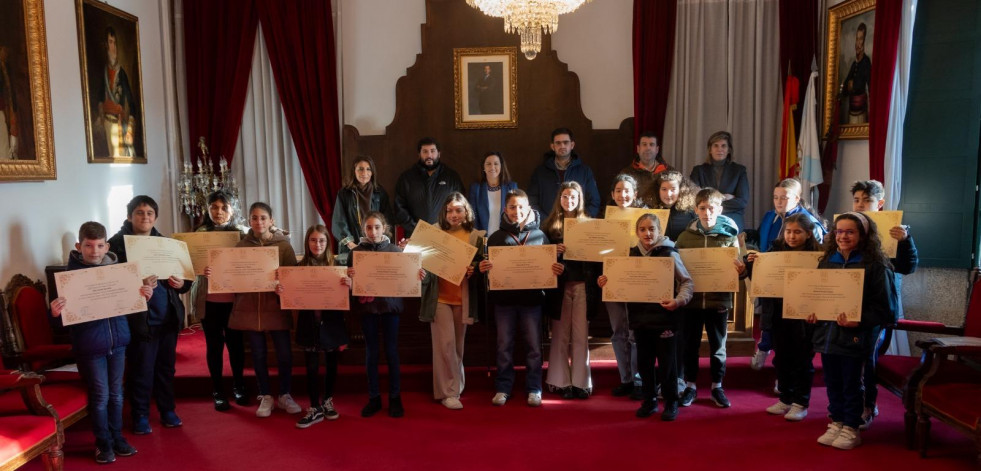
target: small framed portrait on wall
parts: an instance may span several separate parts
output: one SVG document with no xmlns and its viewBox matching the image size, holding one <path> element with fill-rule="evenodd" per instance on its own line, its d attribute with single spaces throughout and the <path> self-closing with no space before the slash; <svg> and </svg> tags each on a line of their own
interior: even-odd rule
<svg viewBox="0 0 981 471">
<path fill-rule="evenodd" d="M 517 128 L 517 116 L 516 47 L 502 47 L 500 48 L 454 48 L 454 86 L 455 124 L 457 129 L 503 128 Z"/>
</svg>

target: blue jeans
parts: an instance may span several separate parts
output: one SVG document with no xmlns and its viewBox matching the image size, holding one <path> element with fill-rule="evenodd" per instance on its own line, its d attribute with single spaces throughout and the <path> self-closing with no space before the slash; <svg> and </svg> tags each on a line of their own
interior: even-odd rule
<svg viewBox="0 0 981 471">
<path fill-rule="evenodd" d="M 542 369 L 543 365 L 541 320 L 542 312 L 540 305 L 526 306 L 514 305 L 508 306 L 494 305 L 497 328 L 497 375 L 495 379 L 496 392 L 510 394 L 515 380 L 513 354 L 516 329 L 520 326 L 525 338 L 527 350 L 526 363 L 526 393 L 540 393 L 542 389 Z"/>
<path fill-rule="evenodd" d="M 125 367 L 125 358 L 126 347 L 116 347 L 108 355 L 95 357 L 77 359 L 78 370 L 86 385 L 88 400 L 88 412 L 91 420 L 97 447 L 104 450 L 112 447 L 114 440 L 121 438 L 123 402 L 123 378 Z"/>
<path fill-rule="evenodd" d="M 840 422 L 849 427 L 858 428 L 862 422 L 861 417 L 863 410 L 864 395 L 863 380 L 864 358 L 833 354 L 821 354 L 824 376 L 829 403 L 828 409 L 832 422 Z"/>
<path fill-rule="evenodd" d="M 400 393 L 400 363 L 397 348 L 398 344 L 397 339 L 399 323 L 398 314 L 387 313 L 383 314 L 362 314 L 362 330 L 364 335 L 366 348 L 366 369 L 368 380 L 369 398 L 380 397 L 380 388 L 378 368 L 380 355 L 380 345 L 379 335 L 383 338 L 388 369 L 389 383 L 389 397 L 398 397 Z"/>
<path fill-rule="evenodd" d="M 279 378 L 279 395 L 291 393 L 292 356 L 290 330 L 273 330 L 268 332 L 272 339 L 276 351 L 277 363 L 277 370 Z M 267 349 L 266 332 L 249 331 L 249 339 L 252 350 L 253 366 L 257 381 L 260 395 L 270 395 L 270 386 L 267 359 Z"/>
</svg>

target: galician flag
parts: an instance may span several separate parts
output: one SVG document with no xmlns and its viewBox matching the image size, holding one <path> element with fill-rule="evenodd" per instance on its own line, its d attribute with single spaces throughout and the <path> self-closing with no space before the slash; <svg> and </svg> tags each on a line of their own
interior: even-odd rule
<svg viewBox="0 0 981 471">
<path fill-rule="evenodd" d="M 818 75 L 818 71 L 812 71 L 810 75 L 803 104 L 800 138 L 797 147 L 797 158 L 800 169 L 799 178 L 802 184 L 803 192 L 802 198 L 808 203 L 813 205 L 817 203 L 816 199 L 811 201 L 811 190 L 823 182 L 820 142 L 817 119 L 816 82 Z"/>
</svg>

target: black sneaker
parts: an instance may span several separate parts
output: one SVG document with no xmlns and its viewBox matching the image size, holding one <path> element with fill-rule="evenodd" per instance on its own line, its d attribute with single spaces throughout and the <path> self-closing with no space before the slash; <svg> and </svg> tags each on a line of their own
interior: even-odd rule
<svg viewBox="0 0 981 471">
<path fill-rule="evenodd" d="M 332 397 L 328 397 L 322 405 L 324 416 L 327 420 L 335 420 L 339 418 L 339 414 L 336 410 L 334 406 Z"/>
<path fill-rule="evenodd" d="M 102 449 L 97 447 L 95 455 L 95 459 L 96 463 L 101 464 L 106 464 L 113 463 L 116 459 L 114 451 L 110 448 Z"/>
<path fill-rule="evenodd" d="M 399 418 L 404 416 L 404 409 L 401 400 L 400 395 L 395 397 L 390 397 L 389 408 L 389 416 L 395 418 Z"/>
<path fill-rule="evenodd" d="M 325 417 L 323 410 L 319 407 L 312 407 L 307 409 L 307 414 L 296 423 L 296 428 L 304 429 L 323 421 Z"/>
<path fill-rule="evenodd" d="M 693 403 L 696 398 L 697 394 L 696 389 L 692 387 L 686 387 L 681 396 L 680 401 L 680 405 L 683 407 L 688 407 Z"/>
<path fill-rule="evenodd" d="M 673 401 L 666 404 L 664 411 L 661 415 L 661 421 L 674 421 L 677 417 L 679 411 L 678 402 Z"/>
<path fill-rule="evenodd" d="M 124 439 L 120 437 L 113 440 L 113 450 L 116 455 L 122 457 L 128 457 L 133 455 L 137 453 L 137 450 L 132 446 Z"/>
<path fill-rule="evenodd" d="M 581 400 L 585 400 L 589 398 L 590 394 L 586 389 L 579 388 L 574 386 L 570 388 L 573 393 L 573 398 Z"/>
<path fill-rule="evenodd" d="M 563 399 L 571 400 L 576 398 L 576 393 L 575 395 L 574 387 L 570 386 L 571 387 L 562 388 L 558 391 Z"/>
<path fill-rule="evenodd" d="M 713 400 L 718 407 L 723 408 L 727 408 L 731 406 L 731 404 L 726 395 L 723 389 L 721 387 L 712 389 L 711 394 Z"/>
<path fill-rule="evenodd" d="M 634 391 L 634 386 L 633 382 L 629 382 L 625 383 L 622 383 L 616 387 L 612 391 L 612 395 L 616 397 L 621 397 L 629 395 L 630 393 Z"/>
<path fill-rule="evenodd" d="M 656 399 L 652 400 L 643 400 L 640 407 L 635 411 L 635 416 L 639 418 L 646 418 L 652 415 L 658 411 L 658 403 Z"/>
<path fill-rule="evenodd" d="M 250 403 L 250 399 L 244 386 L 233 387 L 233 394 L 234 400 L 237 405 L 244 406 L 248 406 Z"/>
<path fill-rule="evenodd" d="M 226 396 L 222 393 L 217 391 L 212 394 L 213 397 L 214 407 L 216 411 L 228 411 L 231 407 L 229 402 Z"/>
<path fill-rule="evenodd" d="M 374 415 L 382 409 L 382 404 L 380 396 L 376 397 L 370 398 L 368 402 L 363 408 L 361 412 L 361 416 L 366 418 Z"/>
</svg>

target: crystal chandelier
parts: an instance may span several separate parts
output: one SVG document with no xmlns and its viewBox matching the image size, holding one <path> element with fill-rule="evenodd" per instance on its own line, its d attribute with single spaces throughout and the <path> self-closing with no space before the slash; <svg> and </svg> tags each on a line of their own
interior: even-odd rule
<svg viewBox="0 0 981 471">
<path fill-rule="evenodd" d="M 542 33 L 549 34 L 558 30 L 558 15 L 573 12 L 583 4 L 592 0 L 467 0 L 468 5 L 478 9 L 488 16 L 504 18 L 504 28 L 507 33 L 519 32 L 520 37 L 521 51 L 528 60 L 533 60 L 541 49 L 541 43 Z"/>
<path fill-rule="evenodd" d="M 208 210 L 207 198 L 212 193 L 222 189 L 228 196 L 235 215 L 241 214 L 239 206 L 239 193 L 235 177 L 230 174 L 230 170 L 227 160 L 222 156 L 217 167 L 214 166 L 208 152 L 208 148 L 205 144 L 205 138 L 201 137 L 198 145 L 200 152 L 197 162 L 197 173 L 193 163 L 189 160 L 184 162 L 183 170 L 178 179 L 177 186 L 183 212 L 189 216 L 193 227 L 197 225 L 199 221 Z"/>
</svg>

